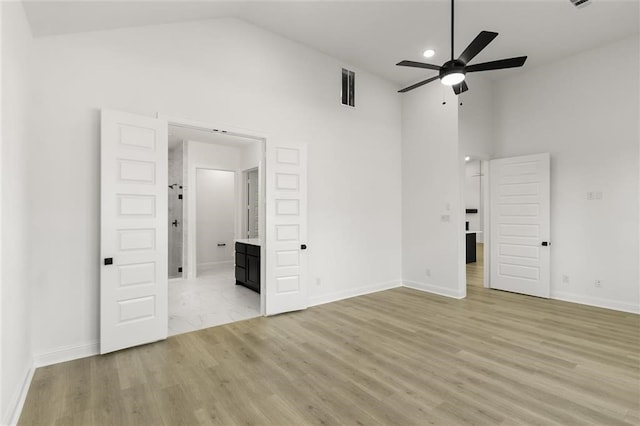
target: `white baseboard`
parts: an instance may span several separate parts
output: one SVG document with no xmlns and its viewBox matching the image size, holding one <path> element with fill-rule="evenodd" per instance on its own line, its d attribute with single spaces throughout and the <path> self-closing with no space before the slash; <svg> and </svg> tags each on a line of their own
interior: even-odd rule
<svg viewBox="0 0 640 426">
<path fill-rule="evenodd" d="M 379 283 L 332 293 L 320 296 L 312 297 L 308 298 L 308 306 L 310 307 L 333 302 L 353 297 L 360 296 L 380 291 L 401 287 L 403 283 L 396 281 L 390 281 L 392 282 Z"/>
<path fill-rule="evenodd" d="M 11 426 L 17 425 L 20 415 L 22 411 L 31 382 L 35 371 L 35 366 L 32 364 L 23 374 L 23 379 L 22 384 L 19 389 L 16 389 L 9 402 L 7 407 L 6 414 L 2 420 L 2 425 Z"/>
<path fill-rule="evenodd" d="M 448 287 L 444 287 L 432 284 L 425 283 L 407 280 L 404 280 L 403 285 L 406 287 L 439 295 L 457 299 L 462 299 L 466 297 L 466 289 L 463 289 L 461 293 L 458 289 L 452 289 Z"/>
<path fill-rule="evenodd" d="M 603 308 L 635 314 L 640 314 L 640 305 L 636 304 L 628 303 L 607 299 L 597 298 L 576 294 L 575 293 L 552 291 L 551 298 L 553 299 Z"/>
<path fill-rule="evenodd" d="M 99 354 L 99 341 L 90 341 L 92 342 L 81 344 L 64 346 L 45 353 L 39 354 L 35 356 L 35 367 L 41 367 L 91 356 Z"/>
</svg>

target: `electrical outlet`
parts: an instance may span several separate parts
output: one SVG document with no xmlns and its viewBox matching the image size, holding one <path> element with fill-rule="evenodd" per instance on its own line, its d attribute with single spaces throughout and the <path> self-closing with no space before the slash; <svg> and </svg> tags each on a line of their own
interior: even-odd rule
<svg viewBox="0 0 640 426">
<path fill-rule="evenodd" d="M 432 276 L 431 275 L 431 271 L 428 267 L 425 271 L 425 275 L 428 277 Z"/>
<path fill-rule="evenodd" d="M 602 281 L 597 279 L 598 280 L 595 280 L 594 284 L 596 288 L 601 288 L 602 286 Z"/>
<path fill-rule="evenodd" d="M 562 283 L 567 284 L 570 282 L 569 277 L 568 275 L 562 275 Z"/>
</svg>

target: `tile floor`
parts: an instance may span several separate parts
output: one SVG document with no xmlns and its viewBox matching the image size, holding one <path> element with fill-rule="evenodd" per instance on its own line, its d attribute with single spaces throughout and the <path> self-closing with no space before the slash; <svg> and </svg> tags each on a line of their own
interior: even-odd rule
<svg viewBox="0 0 640 426">
<path fill-rule="evenodd" d="M 228 323 L 260 316 L 260 295 L 253 291 L 235 284 L 234 271 L 234 265 L 230 263 L 216 266 L 199 272 L 199 276 L 194 280 L 177 279 L 169 281 L 169 336 L 174 335 Z"/>
</svg>

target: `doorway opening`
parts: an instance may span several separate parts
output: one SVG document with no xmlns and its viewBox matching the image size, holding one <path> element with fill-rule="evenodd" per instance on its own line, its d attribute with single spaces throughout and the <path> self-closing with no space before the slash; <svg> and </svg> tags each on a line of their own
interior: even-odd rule
<svg viewBox="0 0 640 426">
<path fill-rule="evenodd" d="M 183 154 L 182 141 L 174 140 L 173 145 L 170 140 L 168 156 L 168 215 L 169 221 L 168 230 L 168 252 L 169 256 L 168 269 L 168 275 L 169 279 L 173 279 L 182 277 L 183 270 L 182 266 L 183 246 Z"/>
<path fill-rule="evenodd" d="M 466 155 L 465 160 L 464 187 L 465 229 L 466 281 L 467 289 L 486 287 L 485 278 L 485 238 L 486 234 L 485 223 L 486 211 L 485 207 L 486 187 L 484 168 L 486 162 Z"/>
<path fill-rule="evenodd" d="M 168 294 L 169 336 L 260 316 L 262 312 L 261 288 L 259 278 L 257 285 L 247 286 L 238 277 L 237 258 L 238 244 L 244 244 L 249 237 L 259 260 L 262 243 L 260 222 L 264 216 L 263 199 L 264 145 L 263 140 L 231 134 L 214 129 L 169 122 L 169 236 L 169 289 Z M 258 276 L 262 275 L 258 262 Z"/>
</svg>

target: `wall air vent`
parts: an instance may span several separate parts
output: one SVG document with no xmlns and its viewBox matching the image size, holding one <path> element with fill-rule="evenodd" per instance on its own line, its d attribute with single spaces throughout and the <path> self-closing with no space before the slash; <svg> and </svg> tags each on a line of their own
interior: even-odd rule
<svg viewBox="0 0 640 426">
<path fill-rule="evenodd" d="M 342 68 L 342 89 L 341 94 L 342 104 L 348 106 L 355 107 L 355 72 Z"/>
<path fill-rule="evenodd" d="M 572 4 L 578 8 L 584 7 L 589 5 L 591 4 L 591 0 L 570 0 Z"/>
</svg>

